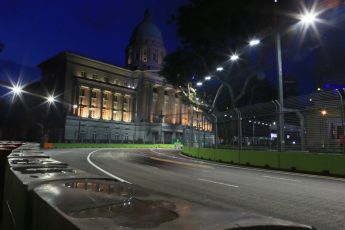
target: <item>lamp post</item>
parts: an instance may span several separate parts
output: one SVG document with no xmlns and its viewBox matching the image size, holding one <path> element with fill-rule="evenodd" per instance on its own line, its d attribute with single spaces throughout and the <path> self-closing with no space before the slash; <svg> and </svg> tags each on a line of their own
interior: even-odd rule
<svg viewBox="0 0 345 230">
<path fill-rule="evenodd" d="M 283 76 L 282 65 L 281 36 L 278 28 L 276 28 L 275 37 L 276 59 L 277 68 L 278 88 L 279 113 L 278 121 L 279 127 L 279 151 L 281 152 L 285 150 L 285 146 L 284 125 L 284 100 L 283 89 L 284 91 L 283 84 Z M 313 24 L 317 19 L 317 14 L 312 11 L 305 11 L 303 14 L 299 15 L 299 19 L 302 24 L 307 27 L 308 27 Z M 277 10 L 278 4 L 278 0 L 273 1 L 275 5 L 274 9 L 275 17 L 275 26 L 278 27 Z"/>
</svg>

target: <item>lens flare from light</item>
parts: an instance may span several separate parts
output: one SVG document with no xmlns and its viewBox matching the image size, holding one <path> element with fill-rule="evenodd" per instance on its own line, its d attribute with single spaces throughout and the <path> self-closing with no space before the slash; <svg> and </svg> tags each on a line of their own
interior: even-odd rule
<svg viewBox="0 0 345 230">
<path fill-rule="evenodd" d="M 11 88 L 12 92 L 16 95 L 20 95 L 23 91 L 21 86 L 17 85 L 13 85 Z"/>
<path fill-rule="evenodd" d="M 47 98 L 47 102 L 50 104 L 54 103 L 55 101 L 55 97 L 53 96 L 48 96 Z"/>
<path fill-rule="evenodd" d="M 235 53 L 230 56 L 230 60 L 234 62 L 238 60 L 239 59 L 239 55 Z"/>
</svg>

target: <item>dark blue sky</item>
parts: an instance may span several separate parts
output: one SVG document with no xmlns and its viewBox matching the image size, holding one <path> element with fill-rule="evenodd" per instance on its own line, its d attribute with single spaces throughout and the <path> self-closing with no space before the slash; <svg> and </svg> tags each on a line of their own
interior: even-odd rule
<svg viewBox="0 0 345 230">
<path fill-rule="evenodd" d="M 154 22 L 161 30 L 168 52 L 175 50 L 179 43 L 176 37 L 176 27 L 166 23 L 170 16 L 177 10 L 178 6 L 189 1 L 186 0 L 83 0 L 0 0 L 0 41 L 5 44 L 5 48 L 0 55 L 0 66 L 11 75 L 18 75 L 14 70 L 18 64 L 29 67 L 35 67 L 41 62 L 61 51 L 67 50 L 75 52 L 110 63 L 122 66 L 124 62 L 125 50 L 133 29 L 142 19 L 146 7 L 151 10 Z M 0 79 L 4 77 L 3 71 L 0 71 Z"/>
<path fill-rule="evenodd" d="M 40 63 L 62 51 L 67 50 L 120 66 L 124 65 L 125 49 L 134 27 L 142 21 L 144 12 L 147 7 L 151 10 L 154 22 L 161 29 L 168 53 L 174 51 L 180 42 L 176 37 L 176 25 L 166 24 L 171 15 L 176 12 L 179 5 L 185 4 L 189 0 L 43 0 L 0 0 L 0 42 L 5 43 L 5 48 L 0 55 L 0 79 L 17 79 L 20 75 L 25 81 L 40 79 L 40 73 L 36 66 Z M 319 16 L 327 21 L 334 21 L 333 25 L 319 26 L 320 40 L 315 42 L 308 41 L 313 39 L 312 34 L 308 34 L 300 49 L 294 50 L 291 46 L 283 48 L 283 69 L 284 75 L 292 76 L 300 82 L 299 87 L 301 92 L 308 92 L 315 89 L 314 79 L 318 77 L 327 78 L 342 78 L 345 73 L 345 26 L 345 0 L 337 1 L 342 3 L 337 8 L 329 10 Z M 274 84 L 276 74 L 272 64 L 272 80 Z M 283 37 L 283 43 L 287 40 Z M 288 54 L 293 51 L 294 55 Z"/>
</svg>

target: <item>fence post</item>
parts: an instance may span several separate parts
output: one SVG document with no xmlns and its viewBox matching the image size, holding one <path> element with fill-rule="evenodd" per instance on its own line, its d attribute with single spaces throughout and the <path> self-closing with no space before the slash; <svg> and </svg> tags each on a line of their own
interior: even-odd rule
<svg viewBox="0 0 345 230">
<path fill-rule="evenodd" d="M 337 92 L 340 98 L 341 108 L 341 118 L 342 130 L 342 134 L 343 142 L 342 140 L 343 153 L 345 153 L 345 142 L 344 144 L 345 137 L 344 122 L 344 110 L 343 97 L 339 90 L 337 90 Z M 343 89 L 344 91 L 345 93 L 345 89 Z"/>
<path fill-rule="evenodd" d="M 241 111 L 237 108 L 235 108 L 236 114 L 237 112 L 238 122 L 238 136 L 239 150 L 242 151 L 242 137 L 243 139 L 242 134 L 242 122 Z"/>
<path fill-rule="evenodd" d="M 278 120 L 277 125 L 278 123 L 279 130 L 277 130 L 279 133 L 279 150 L 280 152 L 284 152 L 285 150 L 285 144 L 284 127 L 284 108 L 282 108 L 282 105 L 277 101 L 279 100 L 275 100 L 275 104 L 278 106 L 279 112 Z"/>
<path fill-rule="evenodd" d="M 194 110 L 192 105 L 191 108 L 191 112 L 190 127 L 190 147 L 193 147 L 194 145 L 194 140 L 193 133 L 194 135 L 193 131 L 194 115 Z"/>
<path fill-rule="evenodd" d="M 217 150 L 218 146 L 218 123 L 217 116 L 215 114 L 211 113 L 211 114 L 215 119 L 214 124 L 215 122 L 214 132 L 215 130 L 215 147 Z"/>
</svg>

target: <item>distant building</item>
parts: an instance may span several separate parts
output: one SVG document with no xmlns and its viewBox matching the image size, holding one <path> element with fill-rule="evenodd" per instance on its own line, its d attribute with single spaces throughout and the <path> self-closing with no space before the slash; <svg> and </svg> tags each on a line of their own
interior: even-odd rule
<svg viewBox="0 0 345 230">
<path fill-rule="evenodd" d="M 38 66 L 42 71 L 42 82 L 47 88 L 49 92 L 54 92 L 62 106 L 58 111 L 62 111 L 59 122 L 61 127 L 59 131 L 48 131 L 50 141 L 82 142 L 128 142 L 157 143 L 172 143 L 174 139 L 190 139 L 183 136 L 191 121 L 191 106 L 183 102 L 180 97 L 180 91 L 167 83 L 165 78 L 159 75 L 159 71 L 162 65 L 166 52 L 160 30 L 151 21 L 150 13 L 146 10 L 144 19 L 134 30 L 126 50 L 126 68 L 123 68 L 69 52 L 60 53 L 50 59 L 43 62 Z M 202 113 L 195 111 L 193 125 L 197 133 L 203 131 L 204 136 L 209 144 L 213 142 L 212 125 Z"/>
</svg>

